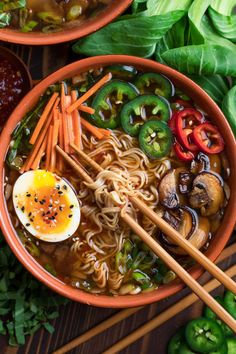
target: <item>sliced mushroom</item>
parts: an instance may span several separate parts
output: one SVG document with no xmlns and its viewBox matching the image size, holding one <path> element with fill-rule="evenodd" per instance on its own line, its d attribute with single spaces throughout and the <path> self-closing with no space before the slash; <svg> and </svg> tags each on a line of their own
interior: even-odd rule
<svg viewBox="0 0 236 354">
<path fill-rule="evenodd" d="M 180 193 L 179 182 L 179 177 L 180 173 L 185 172 L 186 172 L 184 168 L 180 168 L 174 169 L 167 173 L 162 179 L 159 185 L 158 189 L 159 193 L 160 203 L 164 206 L 170 209 L 177 208 L 180 204 L 184 204 L 184 196 Z"/>
<path fill-rule="evenodd" d="M 223 205 L 225 197 L 223 187 L 221 182 L 220 177 L 218 179 L 217 175 L 207 172 L 203 172 L 196 177 L 193 182 L 193 189 L 190 194 L 189 201 L 191 206 L 200 210 L 202 216 L 210 216 L 216 214 Z"/>
<path fill-rule="evenodd" d="M 170 225 L 180 233 L 184 238 L 189 239 L 196 230 L 197 222 L 197 218 L 196 214 L 191 208 L 187 207 L 182 207 L 175 210 L 167 211 L 164 212 L 163 219 Z M 169 237 L 164 235 L 165 234 L 161 234 L 161 241 L 174 252 L 175 252 L 176 249 L 178 254 L 178 248 L 179 248 Z"/>
<path fill-rule="evenodd" d="M 201 152 L 200 152 L 194 160 L 192 161 L 190 171 L 196 174 L 200 174 L 198 173 L 209 171 L 220 174 L 221 172 L 221 160 L 219 156 L 219 154 L 215 154 L 209 155 L 209 156 Z"/>
<path fill-rule="evenodd" d="M 198 249 L 200 249 L 204 246 L 208 239 L 210 228 L 210 223 L 207 218 L 202 217 L 198 217 L 196 213 L 192 209 L 185 207 L 186 208 L 181 208 L 182 212 L 182 216 L 181 221 L 177 230 L 181 234 L 183 238 L 187 239 L 192 245 Z M 161 236 L 161 240 L 170 251 L 176 254 L 181 255 L 186 255 L 187 253 L 180 247 L 172 241 L 166 236 L 162 234 Z"/>
<path fill-rule="evenodd" d="M 189 193 L 192 187 L 193 175 L 191 172 L 187 171 L 183 171 L 179 173 L 179 189 L 180 193 L 185 194 Z"/>
</svg>

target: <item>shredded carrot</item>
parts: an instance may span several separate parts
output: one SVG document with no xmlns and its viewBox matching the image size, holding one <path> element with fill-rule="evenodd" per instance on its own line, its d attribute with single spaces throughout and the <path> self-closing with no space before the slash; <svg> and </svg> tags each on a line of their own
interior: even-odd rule
<svg viewBox="0 0 236 354">
<path fill-rule="evenodd" d="M 32 165 L 31 168 L 32 169 L 34 170 L 39 168 L 40 162 L 46 149 L 46 139 L 45 139 L 42 144 L 35 158 L 35 160 L 34 160 Z"/>
<path fill-rule="evenodd" d="M 67 108 L 67 112 L 70 113 L 72 112 L 79 107 L 89 98 L 95 93 L 106 83 L 111 80 L 112 76 L 112 74 L 110 73 L 108 73 L 91 88 L 82 96 L 74 102 L 71 106 Z"/>
<path fill-rule="evenodd" d="M 95 110 L 91 107 L 86 106 L 84 105 L 80 105 L 78 108 L 78 110 L 86 113 L 93 114 L 95 113 Z"/>
<path fill-rule="evenodd" d="M 63 124 L 64 142 L 64 148 L 65 152 L 69 153 L 70 151 L 70 141 L 73 141 L 72 121 L 72 116 L 66 112 L 67 107 L 69 107 L 71 103 L 71 96 L 67 95 L 66 95 L 64 99 L 64 111 L 62 111 L 63 120 Z"/>
<path fill-rule="evenodd" d="M 52 109 L 54 108 L 55 102 L 57 102 L 58 95 L 59 94 L 55 92 L 51 97 L 44 110 L 40 118 L 32 135 L 29 141 L 29 143 L 33 145 L 36 141 L 42 129 L 45 124 L 48 117 Z"/>
<path fill-rule="evenodd" d="M 111 135 L 111 131 L 107 129 L 99 128 L 99 131 L 104 135 L 108 137 Z"/>
<path fill-rule="evenodd" d="M 54 172 L 55 171 L 56 161 L 56 152 L 55 148 L 58 142 L 58 140 L 59 126 L 60 122 L 57 118 L 57 120 L 55 120 L 53 125 L 51 147 L 50 165 L 50 171 Z"/>
<path fill-rule="evenodd" d="M 74 143 L 78 148 L 83 149 L 82 140 L 82 135 L 81 122 L 81 118 L 79 112 L 76 110 L 75 109 L 72 113 L 73 126 L 74 136 Z M 72 102 L 75 102 L 77 98 L 77 92 L 74 90 L 71 92 Z"/>
<path fill-rule="evenodd" d="M 28 157 L 20 171 L 20 173 L 30 170 L 35 158 L 36 158 L 38 152 L 47 134 L 48 130 L 49 127 L 53 119 L 53 113 L 52 111 L 48 118 L 37 139 L 37 140 L 32 149 L 31 152 Z"/>
<path fill-rule="evenodd" d="M 63 136 L 63 132 L 62 117 L 62 113 L 59 113 L 59 137 L 58 139 L 60 147 L 63 147 L 64 145 Z M 63 160 L 61 156 L 62 155 L 59 155 L 57 161 L 58 159 L 58 167 L 59 171 L 62 171 L 63 169 Z"/>
<path fill-rule="evenodd" d="M 85 119 L 81 118 L 81 123 L 85 129 L 86 129 L 92 133 L 93 135 L 99 139 L 103 139 L 104 137 L 103 133 L 99 131 L 101 130 L 100 129 L 94 126 L 87 121 Z"/>
<path fill-rule="evenodd" d="M 52 142 L 53 128 L 53 127 L 54 126 L 50 125 L 47 137 L 47 141 L 46 154 L 46 162 L 45 166 L 46 170 L 50 170 L 51 153 Z"/>
</svg>

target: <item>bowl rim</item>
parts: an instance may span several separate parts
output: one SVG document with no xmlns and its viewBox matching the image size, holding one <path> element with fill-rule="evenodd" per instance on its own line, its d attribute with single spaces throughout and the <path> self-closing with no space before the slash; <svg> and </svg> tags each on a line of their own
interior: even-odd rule
<svg viewBox="0 0 236 354">
<path fill-rule="evenodd" d="M 97 31 L 111 22 L 125 11 L 132 2 L 134 0 L 124 0 L 120 1 L 115 0 L 113 4 L 110 4 L 107 8 L 92 19 L 86 20 L 81 26 L 54 33 L 48 34 L 44 34 L 40 32 L 27 33 L 23 33 L 19 31 L 6 28 L 0 30 L 0 40 L 13 43 L 27 45 L 48 45 L 57 44 L 70 41 L 75 40 L 88 35 L 92 33 Z"/>
<path fill-rule="evenodd" d="M 234 136 L 225 117 L 214 101 L 198 85 L 181 73 L 169 67 L 151 60 L 131 56 L 121 55 L 109 55 L 88 58 L 70 64 L 60 69 L 43 80 L 29 92 L 16 108 L 8 120 L 2 132 L 0 139 L 0 184 L 1 188 L 0 197 L 0 225 L 6 240 L 14 253 L 21 263 L 40 281 L 55 291 L 66 297 L 79 302 L 100 307 L 119 308 L 123 308 L 141 306 L 155 302 L 174 294 L 179 291 L 185 286 L 181 281 L 175 281 L 169 285 L 165 285 L 151 292 L 142 293 L 137 295 L 125 295 L 112 297 L 107 295 L 99 295 L 88 293 L 65 284 L 51 275 L 42 268 L 24 248 L 17 236 L 11 223 L 7 211 L 3 188 L 4 180 L 4 162 L 11 135 L 17 123 L 21 118 L 36 102 L 42 92 L 52 83 L 70 76 L 76 73 L 83 72 L 94 67 L 99 67 L 114 64 L 120 64 L 133 65 L 138 68 L 148 71 L 154 71 L 164 74 L 176 83 L 182 84 L 191 96 L 195 95 L 194 100 L 204 102 L 204 109 L 212 116 L 219 126 L 223 136 L 227 142 L 226 149 L 232 169 L 231 170 L 230 185 L 236 178 L 236 146 Z M 210 246 L 206 253 L 207 257 L 213 261 L 218 257 L 229 239 L 235 223 L 234 216 L 236 213 L 236 189 L 231 188 L 231 195 L 223 220 L 219 229 L 215 236 L 217 241 L 214 247 Z M 194 266 L 190 271 L 191 275 L 196 279 L 205 271 L 199 266 Z"/>
</svg>

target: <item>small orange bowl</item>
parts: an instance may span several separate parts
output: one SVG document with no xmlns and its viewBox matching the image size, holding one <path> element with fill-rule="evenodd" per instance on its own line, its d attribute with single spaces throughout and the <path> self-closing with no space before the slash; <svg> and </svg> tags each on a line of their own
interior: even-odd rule
<svg viewBox="0 0 236 354">
<path fill-rule="evenodd" d="M 20 262 L 40 281 L 55 291 L 66 297 L 76 301 L 96 306 L 114 308 L 134 307 L 144 305 L 158 301 L 174 294 L 183 288 L 184 284 L 178 281 L 165 285 L 151 292 L 143 293 L 136 295 L 127 295 L 114 297 L 103 295 L 97 295 L 85 292 L 65 284 L 48 273 L 40 266 L 24 248 L 15 231 L 11 223 L 4 196 L 4 163 L 13 130 L 25 114 L 34 107 L 40 96 L 49 86 L 57 81 L 67 78 L 79 73 L 85 72 L 91 69 L 114 64 L 132 65 L 143 71 L 160 73 L 165 75 L 192 98 L 211 118 L 218 127 L 226 143 L 226 152 L 230 164 L 231 174 L 229 182 L 231 189 L 231 195 L 222 222 L 207 251 L 206 255 L 211 261 L 215 261 L 225 246 L 230 237 L 235 223 L 236 207 L 236 190 L 234 186 L 236 178 L 236 150 L 235 139 L 226 119 L 220 109 L 208 95 L 200 87 L 187 77 L 169 67 L 150 60 L 135 57 L 120 55 L 110 55 L 94 57 L 75 62 L 59 70 L 42 81 L 24 98 L 12 114 L 5 127 L 0 138 L 0 184 L 1 188 L 0 197 L 0 218 L 1 228 L 8 243 Z M 203 269 L 197 265 L 189 270 L 190 274 L 196 279 L 203 273 Z"/>
<path fill-rule="evenodd" d="M 58 32 L 45 34 L 41 32 L 37 32 L 25 33 L 15 30 L 6 28 L 0 30 L 0 40 L 13 43 L 27 45 L 47 45 L 56 44 L 69 41 L 75 40 L 88 35 L 96 31 L 105 26 L 123 13 L 126 9 L 132 2 L 132 0 L 116 0 L 104 10 L 94 17 L 87 20 L 80 25 L 75 27 Z"/>
</svg>

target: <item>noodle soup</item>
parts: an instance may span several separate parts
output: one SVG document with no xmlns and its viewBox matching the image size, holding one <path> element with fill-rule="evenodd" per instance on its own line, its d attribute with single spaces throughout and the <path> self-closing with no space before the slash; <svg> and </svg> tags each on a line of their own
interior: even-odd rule
<svg viewBox="0 0 236 354">
<path fill-rule="evenodd" d="M 32 0 L 28 0 L 24 1 L 18 1 L 13 4 L 7 2 L 2 4 L 1 11 L 1 28 L 9 27 L 25 33 L 34 31 L 39 32 L 50 33 L 78 26 L 88 19 L 94 17 L 113 3 L 113 0 L 48 0 L 44 1 Z"/>
<path fill-rule="evenodd" d="M 150 291 L 175 279 L 175 274 L 120 220 L 120 212 L 122 208 L 127 212 L 154 238 L 161 243 L 186 268 L 193 263 L 180 248 L 159 231 L 155 225 L 132 205 L 128 196 L 137 196 L 176 229 L 197 248 L 205 250 L 212 241 L 221 222 L 230 193 L 227 181 L 230 173 L 222 136 L 209 117 L 196 106 L 193 101 L 167 78 L 155 73 L 141 72 L 130 66 L 115 65 L 83 73 L 49 87 L 32 111 L 25 116 L 13 133 L 6 161 L 5 195 L 13 226 L 26 249 L 48 272 L 73 287 L 97 294 L 124 295 Z M 84 182 L 65 162 L 55 148 L 57 144 L 72 158 L 78 161 L 73 144 L 91 157 L 103 169 L 98 173 L 79 158 L 79 162 L 85 167 L 94 183 Z"/>
</svg>

